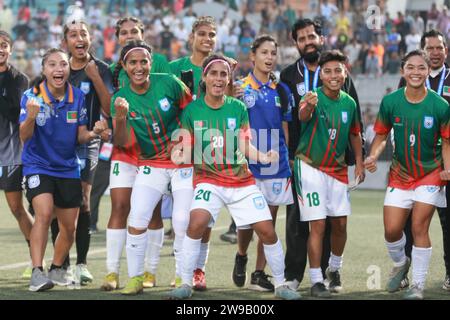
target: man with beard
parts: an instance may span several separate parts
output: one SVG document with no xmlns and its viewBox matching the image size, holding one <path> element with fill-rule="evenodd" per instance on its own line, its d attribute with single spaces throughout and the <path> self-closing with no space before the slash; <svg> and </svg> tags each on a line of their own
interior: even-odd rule
<svg viewBox="0 0 450 320">
<path fill-rule="evenodd" d="M 308 19 L 300 19 L 292 27 L 292 37 L 300 54 L 300 58 L 294 63 L 285 68 L 281 73 L 280 79 L 289 86 L 294 95 L 295 101 L 295 106 L 292 113 L 297 115 L 300 101 L 307 92 L 317 89 L 323 83 L 319 77 L 320 68 L 318 64 L 320 55 L 324 44 L 324 38 L 322 35 L 322 28 L 319 23 Z M 286 224 L 286 237 L 285 276 L 292 289 L 297 289 L 303 278 L 307 260 L 307 245 L 309 234 L 309 226 L 307 222 L 300 222 L 298 198 L 296 192 L 293 187 L 294 201 L 294 205 L 288 205 L 286 211 L 287 215 Z M 298 117 L 294 117 L 289 124 L 289 158 L 292 166 L 296 149 L 299 143 L 301 122 Z M 327 218 L 322 252 L 321 267 L 324 278 L 325 276 L 325 271 L 328 266 L 331 248 L 330 245 L 330 222 Z M 357 107 L 358 118 L 362 120 L 358 97 L 355 87 L 350 77 L 348 75 L 341 89 L 348 94 L 355 100 Z M 348 165 L 354 165 L 355 161 L 353 151 L 347 149 L 346 156 L 346 161 Z M 361 123 L 361 131 L 364 132 Z"/>
</svg>

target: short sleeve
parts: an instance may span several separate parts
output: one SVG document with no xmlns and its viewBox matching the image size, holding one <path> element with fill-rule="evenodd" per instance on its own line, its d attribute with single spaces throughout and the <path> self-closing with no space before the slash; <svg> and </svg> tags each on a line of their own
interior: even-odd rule
<svg viewBox="0 0 450 320">
<path fill-rule="evenodd" d="M 374 130 L 377 134 L 384 135 L 388 134 L 391 131 L 392 127 L 391 114 L 389 106 L 386 102 L 386 99 L 384 98 L 381 103 L 379 111 L 375 122 L 374 129 Z M 401 119 L 397 120 L 401 122 Z"/>
</svg>

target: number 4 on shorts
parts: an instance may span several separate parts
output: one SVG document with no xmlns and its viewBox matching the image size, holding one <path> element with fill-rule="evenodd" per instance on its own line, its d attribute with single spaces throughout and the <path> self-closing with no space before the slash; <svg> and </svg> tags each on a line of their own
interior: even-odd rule
<svg viewBox="0 0 450 320">
<path fill-rule="evenodd" d="M 119 163 L 115 163 L 113 169 L 113 174 L 117 176 L 118 176 L 120 172 L 119 171 Z"/>
</svg>

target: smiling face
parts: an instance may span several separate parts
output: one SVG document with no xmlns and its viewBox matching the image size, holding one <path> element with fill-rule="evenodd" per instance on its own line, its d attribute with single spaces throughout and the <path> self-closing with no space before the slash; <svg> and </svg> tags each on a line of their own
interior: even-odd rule
<svg viewBox="0 0 450 320">
<path fill-rule="evenodd" d="M 346 69 L 344 63 L 337 61 L 329 61 L 324 64 L 321 68 L 320 75 L 323 85 L 327 90 L 335 92 L 340 90 L 344 83 L 347 74 Z"/>
<path fill-rule="evenodd" d="M 70 73 L 69 63 L 67 54 L 60 52 L 54 52 L 49 55 L 44 62 L 43 69 L 43 74 L 46 78 L 48 87 L 51 92 L 58 91 L 64 88 L 65 85 Z"/>
<path fill-rule="evenodd" d="M 208 55 L 214 50 L 216 42 L 216 32 L 215 28 L 211 25 L 207 24 L 203 24 L 196 28 L 195 33 L 191 33 L 190 38 L 192 42 L 192 48 L 194 52 L 196 51 L 200 52 L 205 55 Z"/>
<path fill-rule="evenodd" d="M 0 37 L 0 67 L 5 66 L 6 66 L 9 58 L 11 54 L 11 51 L 12 49 L 10 44 L 5 37 Z"/>
<path fill-rule="evenodd" d="M 251 60 L 254 64 L 255 71 L 262 72 L 260 73 L 266 74 L 270 73 L 274 69 L 276 65 L 277 55 L 277 47 L 273 41 L 265 41 L 257 48 L 255 53 L 251 52 L 250 57 Z"/>
<path fill-rule="evenodd" d="M 312 63 L 317 62 L 324 43 L 324 37 L 317 34 L 313 25 L 310 25 L 305 28 L 297 30 L 297 34 L 296 41 L 297 48 L 301 56 L 306 62 L 310 62 Z"/>
<path fill-rule="evenodd" d="M 128 41 L 133 40 L 143 40 L 143 35 L 136 22 L 134 22 L 130 20 L 124 22 L 120 25 L 120 29 L 118 35 L 118 39 L 119 45 L 123 48 Z"/>
<path fill-rule="evenodd" d="M 87 26 L 83 23 L 75 23 L 67 25 L 68 29 L 64 37 L 66 45 L 68 50 L 75 59 L 81 60 L 86 59 L 91 45 L 91 40 Z"/>
<path fill-rule="evenodd" d="M 441 68 L 444 64 L 448 53 L 448 49 L 445 45 L 445 41 L 440 35 L 436 37 L 429 37 L 425 38 L 425 44 L 424 48 L 430 60 L 431 64 L 431 69 L 435 70 Z"/>
<path fill-rule="evenodd" d="M 404 67 L 400 70 L 402 75 L 406 81 L 408 87 L 414 88 L 416 89 L 424 86 L 426 80 L 430 72 L 430 68 L 425 60 L 422 56 L 415 55 L 410 57 L 405 63 Z"/>
<path fill-rule="evenodd" d="M 149 75 L 151 67 L 152 62 L 149 54 L 147 50 L 143 48 L 139 48 L 131 52 L 127 55 L 125 60 L 123 66 L 130 80 L 131 85 L 136 88 L 141 88 L 149 83 Z"/>
<path fill-rule="evenodd" d="M 215 98 L 219 98 L 224 96 L 227 86 L 231 79 L 230 70 L 228 66 L 225 61 L 217 61 L 208 67 L 207 73 L 202 75 L 202 78 L 205 83 L 206 87 L 206 95 Z"/>
</svg>

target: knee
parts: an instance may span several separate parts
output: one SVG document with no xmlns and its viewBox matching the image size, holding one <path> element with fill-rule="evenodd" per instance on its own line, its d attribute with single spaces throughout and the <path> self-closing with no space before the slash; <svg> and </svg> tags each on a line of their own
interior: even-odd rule
<svg viewBox="0 0 450 320">
<path fill-rule="evenodd" d="M 130 203 L 125 201 L 114 201 L 112 204 L 112 215 L 124 216 L 126 220 L 126 218 L 128 215 L 130 211 Z"/>
<path fill-rule="evenodd" d="M 413 237 L 415 239 L 426 237 L 428 237 L 428 230 L 423 224 L 417 223 L 413 223 L 411 228 Z"/>
<path fill-rule="evenodd" d="M 185 232 L 189 224 L 189 213 L 178 213 L 174 212 L 172 216 L 172 225 L 175 232 L 176 233 L 181 233 Z M 197 223 L 196 228 L 199 228 L 199 223 Z"/>
<path fill-rule="evenodd" d="M 347 232 L 347 226 L 345 222 L 341 222 L 334 225 L 333 224 L 332 233 L 334 233 L 336 235 L 341 236 L 345 236 Z"/>
<path fill-rule="evenodd" d="M 326 225 L 326 221 L 324 220 L 318 220 L 310 223 L 310 236 L 323 237 L 325 233 Z"/>
</svg>

